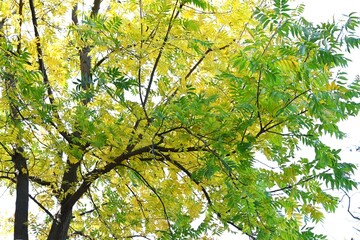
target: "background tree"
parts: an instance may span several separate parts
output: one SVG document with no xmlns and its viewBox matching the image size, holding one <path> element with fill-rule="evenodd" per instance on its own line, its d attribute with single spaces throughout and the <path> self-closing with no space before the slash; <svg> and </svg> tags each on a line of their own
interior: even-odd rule
<svg viewBox="0 0 360 240">
<path fill-rule="evenodd" d="M 1 131 L 1 184 L 16 188 L 15 238 L 28 239 L 28 226 L 32 227 L 38 239 L 63 239 L 81 236 L 86 239 L 160 238 L 164 239 L 199 238 L 221 233 L 231 226 L 253 239 L 311 239 L 324 237 L 313 233 L 307 223 L 321 221 L 323 210 L 334 211 L 338 200 L 321 189 L 324 183 L 332 188 L 348 190 L 357 185 L 351 178 L 355 165 L 340 161 L 339 150 L 331 149 L 319 140 L 322 135 L 329 134 L 341 139 L 343 135 L 335 123 L 358 113 L 359 106 L 354 99 L 359 96 L 359 81 L 347 85 L 345 72 L 335 70 L 346 66 L 348 61 L 341 52 L 344 47 L 349 51 L 360 46 L 359 38 L 353 34 L 360 21 L 353 13 L 343 25 L 336 22 L 314 25 L 301 17 L 303 6 L 292 9 L 286 0 L 262 1 L 230 1 L 208 2 L 201 0 L 95 1 L 90 4 L 73 1 L 5 1 L 1 3 Z M 37 204 L 48 216 L 43 223 L 28 218 L 28 198 Z M 313 150 L 313 158 L 296 158 L 295 153 L 303 145 Z M 258 162 L 254 153 L 265 155 L 267 162 Z"/>
</svg>

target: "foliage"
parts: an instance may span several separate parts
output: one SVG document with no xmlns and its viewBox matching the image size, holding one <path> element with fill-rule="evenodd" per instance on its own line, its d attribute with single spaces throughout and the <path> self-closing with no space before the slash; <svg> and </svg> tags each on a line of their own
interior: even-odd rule
<svg viewBox="0 0 360 240">
<path fill-rule="evenodd" d="M 352 12 L 345 23 L 331 22 L 314 25 L 301 16 L 304 5 L 292 9 L 287 0 L 257 1 L 152 0 L 104 1 L 95 0 L 89 5 L 70 0 L 62 0 L 18 2 L 5 0 L 0 4 L 1 18 L 0 60 L 1 72 L 0 153 L 1 159 L 0 172 L 3 186 L 9 186 L 33 201 L 48 215 L 43 224 L 33 220 L 28 223 L 37 239 L 120 239 L 141 237 L 151 239 L 199 239 L 219 235 L 231 226 L 253 239 L 323 239 L 322 235 L 315 235 L 307 224 L 322 221 L 324 211 L 336 211 L 337 199 L 324 191 L 324 187 L 347 190 L 357 187 L 351 176 L 356 166 L 341 161 L 338 150 L 329 148 L 320 140 L 325 134 L 340 138 L 345 137 L 337 126 L 338 122 L 358 113 L 359 105 L 356 100 L 360 92 L 359 79 L 348 83 L 344 69 L 349 61 L 344 55 L 343 49 L 349 50 L 360 47 L 360 38 L 354 34 L 360 20 Z M 17 216 L 28 216 L 17 205 L 16 224 L 28 225 Z M 297 158 L 297 151 L 304 147 L 314 156 Z M 15 233 L 27 237 L 27 229 L 15 228 Z M 21 191 L 20 183 L 31 185 L 31 190 Z M 260 154 L 267 160 L 257 160 Z"/>
</svg>

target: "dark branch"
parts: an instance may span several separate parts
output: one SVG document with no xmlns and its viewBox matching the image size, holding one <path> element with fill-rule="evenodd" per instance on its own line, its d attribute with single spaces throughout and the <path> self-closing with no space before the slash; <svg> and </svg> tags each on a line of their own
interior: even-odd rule
<svg viewBox="0 0 360 240">
<path fill-rule="evenodd" d="M 91 17 L 93 17 L 97 15 L 99 11 L 101 2 L 103 0 L 94 0 L 93 7 L 92 5 Z"/>
<path fill-rule="evenodd" d="M 243 230 L 242 228 L 238 226 L 234 223 L 228 220 L 224 220 L 221 214 L 221 213 L 216 210 L 212 201 L 210 195 L 207 191 L 201 184 L 198 180 L 192 177 L 192 173 L 180 163 L 172 159 L 168 156 L 166 155 L 162 155 L 166 161 L 170 162 L 171 163 L 176 167 L 187 175 L 189 179 L 193 182 L 199 187 L 201 188 L 202 193 L 203 193 L 208 204 L 212 211 L 216 214 L 219 219 L 227 223 L 235 228 L 240 231 L 244 233 Z M 245 233 L 250 239 L 256 239 L 255 237 L 247 233 Z"/>
<path fill-rule="evenodd" d="M 174 148 L 170 148 L 162 147 L 154 145 L 148 145 L 122 154 L 117 157 L 111 162 L 101 168 L 97 168 L 85 175 L 84 179 L 78 189 L 74 192 L 72 196 L 70 196 L 64 204 L 62 208 L 68 207 L 72 207 L 83 195 L 87 191 L 91 184 L 101 176 L 109 172 L 118 166 L 122 164 L 122 162 L 132 157 L 140 155 L 146 153 L 151 153 L 152 149 L 156 149 L 158 151 L 165 152 L 175 152 L 173 153 L 188 151 L 186 152 L 195 151 L 205 151 L 200 147 Z"/>
<path fill-rule="evenodd" d="M 147 88 L 146 91 L 143 103 L 143 106 L 144 108 L 146 104 L 151 90 L 152 83 L 154 79 L 155 74 L 163 52 L 164 48 L 167 43 L 169 36 L 171 30 L 173 26 L 173 22 L 178 16 L 180 12 L 180 10 L 183 6 L 182 2 L 179 7 L 178 11 L 176 11 L 178 2 L 178 0 L 177 0 L 174 7 L 171 17 L 169 21 L 168 27 L 164 38 L 157 57 L 155 60 L 152 71 L 150 75 L 149 83 Z"/>
<path fill-rule="evenodd" d="M 346 196 L 347 196 L 348 200 L 348 205 L 347 209 L 348 213 L 352 216 L 351 217 L 357 220 L 360 220 L 360 217 L 356 216 L 352 213 L 350 209 L 351 207 L 351 198 L 348 194 L 347 192 L 343 191 Z"/>
<path fill-rule="evenodd" d="M 29 180 L 31 180 L 33 182 L 43 186 L 52 186 L 52 183 L 47 181 L 45 181 L 36 176 L 29 176 Z"/>
<path fill-rule="evenodd" d="M 259 121 L 260 127 L 260 131 L 258 132 L 262 132 L 264 130 L 263 128 L 261 115 L 260 110 L 260 99 L 261 89 L 261 85 L 262 71 L 260 71 L 257 83 L 256 101 L 257 113 L 257 114 Z"/>
<path fill-rule="evenodd" d="M 75 25 L 78 25 L 78 19 L 77 14 L 78 6 L 79 5 L 75 4 L 72 10 L 72 20 Z"/>
<path fill-rule="evenodd" d="M 41 203 L 36 200 L 36 198 L 29 194 L 30 195 L 28 195 L 30 199 L 34 201 L 46 214 L 54 221 L 58 221 L 57 220 L 48 209 L 44 207 Z"/>
<path fill-rule="evenodd" d="M 16 183 L 16 180 L 14 178 L 7 176 L 0 176 L 0 179 L 6 179 L 12 181 L 10 182 Z"/>
<path fill-rule="evenodd" d="M 189 71 L 185 77 L 185 79 L 189 78 L 191 75 L 201 63 L 209 53 L 215 50 L 222 50 L 228 48 L 234 41 L 235 43 L 235 38 L 232 43 L 228 44 L 216 49 L 209 48 L 205 51 L 203 55 L 194 65 Z"/>
<path fill-rule="evenodd" d="M 103 218 L 101 214 L 98 209 L 99 209 L 96 205 L 94 200 L 91 194 L 90 189 L 88 191 L 88 195 L 91 202 L 94 207 L 94 209 L 97 213 L 99 217 L 100 222 L 102 222 L 106 227 L 109 231 L 112 236 L 113 239 L 118 239 L 113 233 L 113 231 L 109 225 Z"/>
<path fill-rule="evenodd" d="M 47 93 L 51 104 L 54 104 L 54 100 L 53 91 L 52 91 L 48 77 L 43 59 L 43 55 L 42 48 L 40 41 L 40 36 L 38 31 L 38 27 L 36 14 L 34 4 L 34 0 L 29 0 L 30 7 L 31 13 L 31 17 L 35 35 L 36 39 L 36 44 L 37 56 L 39 65 L 39 69 L 41 72 L 43 76 L 43 81 L 45 85 L 46 87 L 47 85 Z"/>
<path fill-rule="evenodd" d="M 296 95 L 283 106 L 280 110 L 283 109 L 287 108 L 287 107 L 297 99 L 303 95 L 311 91 L 310 89 L 309 89 L 305 91 L 297 95 Z M 279 111 L 279 112 L 276 116 L 276 117 L 280 115 L 281 111 Z"/>
<path fill-rule="evenodd" d="M 319 175 L 327 172 L 331 170 L 329 169 L 328 169 L 324 171 L 323 172 L 316 175 L 315 175 L 301 179 L 299 181 L 292 185 L 288 185 L 285 187 L 278 189 L 270 191 L 267 192 L 269 193 L 273 193 L 277 192 L 282 191 L 290 190 L 296 186 L 300 185 L 301 184 L 312 180 L 319 176 Z"/>
<path fill-rule="evenodd" d="M 140 200 L 137 195 L 128 184 L 125 184 L 128 189 L 135 198 L 137 202 L 138 203 L 143 216 L 146 221 L 147 219 L 144 209 L 142 202 Z M 119 176 L 119 173 L 118 174 Z"/>
<path fill-rule="evenodd" d="M 120 164 L 120 165 L 125 167 L 133 171 L 140 177 L 143 182 L 156 196 L 160 202 L 162 206 L 164 215 L 167 222 L 170 234 L 173 235 L 171 228 L 171 226 L 168 214 L 166 208 L 165 204 L 160 196 L 157 192 L 155 188 L 152 186 L 150 184 L 140 172 L 133 168 L 129 166 L 124 164 Z"/>
<path fill-rule="evenodd" d="M 130 238 L 132 239 L 133 238 L 143 238 L 148 240 L 152 240 L 151 239 L 145 236 L 139 235 L 132 235 L 130 236 L 126 236 L 122 237 L 125 239 Z"/>
</svg>

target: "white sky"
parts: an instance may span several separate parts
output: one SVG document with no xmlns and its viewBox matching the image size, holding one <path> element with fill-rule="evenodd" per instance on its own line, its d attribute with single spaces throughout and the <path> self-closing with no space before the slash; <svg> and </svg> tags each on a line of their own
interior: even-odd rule
<svg viewBox="0 0 360 240">
<path fill-rule="evenodd" d="M 295 0 L 294 3 L 305 3 L 306 6 L 304 14 L 305 18 L 314 22 L 320 22 L 330 20 L 334 17 L 337 19 L 341 18 L 343 14 L 347 14 L 351 12 L 356 12 L 360 14 L 360 0 Z M 341 240 L 360 239 L 360 233 L 353 229 L 354 226 L 360 229 L 360 221 L 353 220 L 346 211 L 348 202 L 344 200 L 335 214 L 331 214 L 327 215 L 325 220 L 316 229 L 318 233 L 326 234 L 330 240 Z M 352 118 L 341 124 L 341 129 L 348 134 L 348 138 L 342 141 L 335 141 L 332 139 L 325 139 L 332 147 L 343 148 L 341 155 L 344 160 L 358 164 L 360 161 L 360 152 L 355 152 L 356 146 L 360 146 L 360 117 Z M 13 215 L 14 211 L 14 198 L 9 198 L 7 192 L 5 193 L 6 197 L 2 196 L 4 192 L 4 188 L 0 188 L 0 236 L 7 219 Z M 354 61 L 349 64 L 349 68 L 346 70 L 349 74 L 349 80 L 360 74 L 360 49 L 352 53 L 349 57 Z M 349 194 L 353 196 L 352 203 L 353 210 L 358 210 L 358 216 L 360 216 L 360 190 Z M 229 234 L 225 234 L 217 239 L 239 239 L 239 236 Z M 355 175 L 360 182 L 360 168 Z M 7 239 L 2 235 L 2 240 L 12 239 L 12 234 Z"/>
</svg>

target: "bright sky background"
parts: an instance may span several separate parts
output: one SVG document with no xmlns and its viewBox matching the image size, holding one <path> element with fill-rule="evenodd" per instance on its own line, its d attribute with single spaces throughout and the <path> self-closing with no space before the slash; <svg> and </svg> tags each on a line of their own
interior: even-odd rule
<svg viewBox="0 0 360 240">
<path fill-rule="evenodd" d="M 296 3 L 305 3 L 306 6 L 304 14 L 305 18 L 314 22 L 321 22 L 330 20 L 334 17 L 336 19 L 341 19 L 342 14 L 347 14 L 353 12 L 357 12 L 360 17 L 360 0 L 295 0 Z M 340 204 L 340 207 L 335 214 L 328 214 L 323 222 L 318 225 L 316 229 L 318 233 L 322 233 L 327 235 L 329 240 L 355 240 L 360 239 L 360 232 L 355 231 L 354 227 L 360 229 L 360 222 L 351 218 L 347 211 L 348 202 L 345 198 Z M 348 134 L 346 139 L 339 141 L 335 141 L 332 139 L 324 139 L 331 147 L 343 149 L 341 155 L 344 160 L 360 165 L 360 152 L 356 152 L 356 147 L 360 145 L 360 117 L 352 118 L 341 124 L 341 129 Z M 0 235 L 8 218 L 12 216 L 14 212 L 14 202 L 15 198 L 8 197 L 8 192 L 1 188 L 0 191 Z M 360 50 L 356 50 L 349 56 L 353 61 L 347 70 L 349 79 L 354 79 L 355 75 L 360 74 Z M 360 218 L 360 190 L 351 193 L 352 199 L 352 209 L 356 215 L 356 209 Z M 239 239 L 239 236 L 229 234 L 225 234 L 217 239 Z M 358 181 L 360 181 L 360 168 L 355 175 Z M 1 239 L 12 239 L 12 234 L 7 238 Z"/>
</svg>

